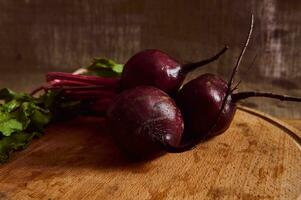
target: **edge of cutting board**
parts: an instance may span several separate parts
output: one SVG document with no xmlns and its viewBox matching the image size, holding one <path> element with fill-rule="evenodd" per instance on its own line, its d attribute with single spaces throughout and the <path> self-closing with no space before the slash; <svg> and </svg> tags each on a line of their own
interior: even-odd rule
<svg viewBox="0 0 301 200">
<path fill-rule="evenodd" d="M 276 126 L 281 129 L 290 136 L 291 139 L 293 139 L 301 151 L 301 131 L 298 129 L 275 117 L 273 117 L 270 115 L 260 111 L 254 109 L 239 105 L 238 108 L 240 110 L 251 114 L 261 118 L 266 121 Z"/>
</svg>

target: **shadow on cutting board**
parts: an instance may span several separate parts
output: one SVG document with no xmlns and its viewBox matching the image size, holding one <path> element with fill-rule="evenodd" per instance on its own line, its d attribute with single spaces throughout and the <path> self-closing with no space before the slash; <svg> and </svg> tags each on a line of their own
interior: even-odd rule
<svg viewBox="0 0 301 200">
<path fill-rule="evenodd" d="M 142 168 L 146 161 L 132 161 L 125 157 L 125 156 L 119 149 L 108 133 L 108 132 L 104 118 L 86 117 L 82 117 L 66 122 L 62 122 L 51 125 L 47 128 L 46 133 L 41 138 L 34 141 L 26 150 L 19 152 L 13 154 L 11 160 L 7 163 L 8 167 L 11 165 L 47 168 L 57 167 L 76 168 L 76 167 L 102 169 L 115 168 L 129 169 L 134 168 Z"/>
</svg>

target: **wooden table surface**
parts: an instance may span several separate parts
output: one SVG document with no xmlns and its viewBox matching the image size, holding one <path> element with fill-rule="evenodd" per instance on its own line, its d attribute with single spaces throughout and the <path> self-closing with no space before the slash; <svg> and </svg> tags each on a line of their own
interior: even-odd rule
<svg viewBox="0 0 301 200">
<path fill-rule="evenodd" d="M 301 119 L 283 119 L 281 120 L 291 125 L 292 126 L 293 126 L 299 129 L 300 131 L 301 129 Z"/>
<path fill-rule="evenodd" d="M 53 199 L 137 199 L 148 200 L 183 199 L 222 199 L 233 200 L 237 199 L 250 200 L 279 200 L 296 199 L 301 193 L 301 131 L 267 115 L 244 108 L 238 111 L 230 128 L 223 134 L 199 145 L 193 150 L 179 154 L 167 154 L 153 160 L 142 162 L 132 162 L 126 159 L 116 146 L 106 130 L 104 120 L 99 118 L 81 118 L 67 122 L 50 126 L 42 138 L 33 142 L 27 150 L 13 154 L 9 163 L 0 167 L 0 200 L 17 199 Z"/>
</svg>

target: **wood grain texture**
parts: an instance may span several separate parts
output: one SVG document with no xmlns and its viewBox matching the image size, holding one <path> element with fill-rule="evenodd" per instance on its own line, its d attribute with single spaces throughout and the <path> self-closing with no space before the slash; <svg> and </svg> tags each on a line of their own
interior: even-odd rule
<svg viewBox="0 0 301 200">
<path fill-rule="evenodd" d="M 281 120 L 299 129 L 300 131 L 301 129 L 301 119 L 283 119 Z"/>
<path fill-rule="evenodd" d="M 264 120 L 259 114 L 255 116 L 249 112 L 238 110 L 233 123 L 227 132 L 205 143 L 200 144 L 196 149 L 180 154 L 167 154 L 152 161 L 137 163 L 128 161 L 119 151 L 107 133 L 103 119 L 87 118 L 82 118 L 62 124 L 57 124 L 48 128 L 46 134 L 41 139 L 36 141 L 25 151 L 14 154 L 10 162 L 0 167 L 0 199 L 159 199 L 241 199 L 250 200 L 273 199 L 281 200 L 296 199 L 301 193 L 301 148 L 287 134 L 287 129 L 300 136 L 301 132 L 287 125 Z"/>
<path fill-rule="evenodd" d="M 52 0 L 0 0 L 0 72 L 1 76 L 0 87 L 9 87 L 21 91 L 28 91 L 43 80 L 43 73 L 50 70 L 72 71 L 79 66 L 89 64 L 92 57 L 97 56 L 106 56 L 124 62 L 137 51 L 148 48 L 157 48 L 165 51 L 182 61 L 194 61 L 212 55 L 225 44 L 229 44 L 231 49 L 223 58 L 204 69 L 196 71 L 188 78 L 192 78 L 206 71 L 216 73 L 222 76 L 227 76 L 235 62 L 248 29 L 250 11 L 255 13 L 255 32 L 237 79 L 243 79 L 240 90 L 265 90 L 301 96 L 300 82 L 301 76 L 301 1 L 297 0 L 282 1 L 278 0 L 247 1 L 235 0 L 159 0 L 74 0 L 70 1 Z M 301 118 L 301 106 L 296 104 L 251 99 L 243 104 L 269 113 L 282 118 Z M 256 62 L 249 73 L 247 69 L 256 53 L 258 54 Z"/>
</svg>

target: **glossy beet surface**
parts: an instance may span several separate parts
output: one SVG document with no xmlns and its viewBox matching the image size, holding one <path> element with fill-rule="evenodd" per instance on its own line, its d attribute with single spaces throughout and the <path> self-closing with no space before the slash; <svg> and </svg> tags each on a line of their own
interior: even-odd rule
<svg viewBox="0 0 301 200">
<path fill-rule="evenodd" d="M 148 86 L 142 86 L 127 90 L 121 93 L 108 110 L 107 117 L 110 129 L 117 142 L 122 148 L 125 151 L 136 157 L 145 157 L 160 152 L 165 144 L 172 146 L 176 146 L 180 143 L 184 126 L 181 113 L 172 99 L 164 92 L 156 88 Z"/>
<path fill-rule="evenodd" d="M 220 112 L 223 102 L 227 92 L 227 82 L 226 82 L 217 76 L 212 74 L 205 74 L 191 81 L 184 85 L 182 89 L 178 93 L 176 101 L 183 115 L 185 124 L 185 131 L 184 138 L 209 138 L 213 136 L 221 133 L 225 131 L 230 125 L 232 120 L 235 113 L 236 107 L 233 102 L 232 104 L 231 95 L 229 95 L 225 104 L 224 108 L 222 112 Z"/>
<path fill-rule="evenodd" d="M 122 89 L 127 89 L 132 88 L 136 86 L 145 85 L 154 86 L 170 94 L 177 91 L 186 76 L 182 73 L 180 64 L 176 60 L 165 53 L 159 50 L 149 49 L 150 50 L 145 50 L 136 54 L 125 64 L 123 72 L 121 78 L 121 83 Z"/>
</svg>

